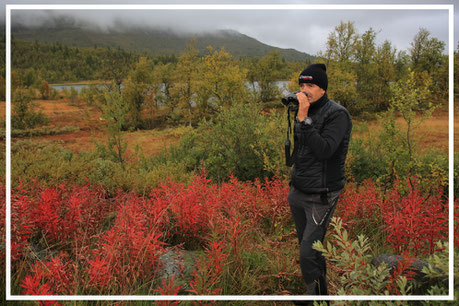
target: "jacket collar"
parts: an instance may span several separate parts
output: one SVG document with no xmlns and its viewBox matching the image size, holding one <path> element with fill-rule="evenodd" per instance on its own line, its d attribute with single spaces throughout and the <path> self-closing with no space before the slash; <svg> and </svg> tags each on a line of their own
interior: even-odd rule
<svg viewBox="0 0 459 306">
<path fill-rule="evenodd" d="M 326 93 L 324 93 L 324 95 L 318 100 L 310 104 L 309 111 L 314 113 L 318 110 L 329 101 L 328 97 Z"/>
</svg>

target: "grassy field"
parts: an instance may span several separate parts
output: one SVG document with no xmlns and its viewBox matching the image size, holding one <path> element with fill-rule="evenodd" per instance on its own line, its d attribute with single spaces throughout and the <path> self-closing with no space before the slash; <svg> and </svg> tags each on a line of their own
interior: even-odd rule
<svg viewBox="0 0 459 306">
<path fill-rule="evenodd" d="M 105 136 L 102 128 L 103 124 L 100 111 L 96 108 L 87 106 L 83 102 L 71 103 L 69 99 L 62 99 L 58 100 L 36 100 L 42 111 L 50 120 L 48 127 L 58 127 L 75 126 L 79 127 L 79 131 L 59 135 L 37 136 L 33 139 L 42 142 L 58 142 L 68 149 L 77 152 L 83 150 L 91 150 L 95 148 L 95 143 L 104 141 Z M 181 132 L 176 132 L 176 128 L 165 128 L 167 129 L 141 130 L 125 133 L 125 139 L 128 144 L 128 155 L 132 154 L 136 146 L 141 146 L 145 155 L 156 154 L 176 141 L 180 138 Z M 432 117 L 423 121 L 416 130 L 421 148 L 429 148 L 436 147 L 448 154 L 448 110 L 437 110 Z M 353 137 L 364 137 L 381 129 L 382 125 L 380 120 L 376 120 L 365 122 L 354 119 L 354 123 L 355 127 Z M 4 121 L 5 115 L 5 102 L 0 102 L 1 110 L 1 115 Z M 455 140 L 459 135 L 459 125 L 455 124 L 454 130 Z M 459 142 L 455 142 L 454 147 L 455 152 L 459 152 Z M 455 122 L 459 119 L 459 115 L 456 111 L 455 116 Z M 399 118 L 398 121 L 403 127 L 403 119 Z"/>
<path fill-rule="evenodd" d="M 449 133 L 448 124 L 448 111 L 442 110 L 437 110 L 432 117 L 421 121 L 415 130 L 417 137 L 419 137 L 419 144 L 422 149 L 431 148 L 435 147 L 441 149 L 443 152 L 448 153 L 448 137 Z M 356 127 L 353 132 L 353 137 L 364 137 L 373 133 L 377 133 L 383 127 L 381 120 L 375 120 L 368 122 L 362 122 L 358 120 L 353 120 Z M 405 121 L 401 118 L 397 118 L 397 123 L 405 129 L 406 125 Z M 455 139 L 459 134 L 459 127 L 456 123 L 454 129 Z M 456 153 L 459 149 L 459 143 L 455 142 L 454 147 Z M 455 122 L 459 119 L 459 115 L 455 114 Z M 363 130 L 363 132 L 359 131 Z"/>
<path fill-rule="evenodd" d="M 42 112 L 49 118 L 50 122 L 46 127 L 55 128 L 62 128 L 68 126 L 76 126 L 80 130 L 64 134 L 39 136 L 32 137 L 34 141 L 48 143 L 56 142 L 62 144 L 65 148 L 75 152 L 94 149 L 97 143 L 105 142 L 105 134 L 103 130 L 103 121 L 100 110 L 94 107 L 87 106 L 82 102 L 76 103 L 71 103 L 69 99 L 61 99 L 59 100 L 36 100 Z M 136 146 L 141 146 L 145 155 L 156 154 L 179 139 L 175 130 L 166 128 L 161 130 L 139 130 L 131 132 L 125 132 L 124 137 L 128 145 L 128 156 L 133 154 Z M 1 107 L 3 121 L 5 117 L 5 102 L 1 101 Z"/>
</svg>

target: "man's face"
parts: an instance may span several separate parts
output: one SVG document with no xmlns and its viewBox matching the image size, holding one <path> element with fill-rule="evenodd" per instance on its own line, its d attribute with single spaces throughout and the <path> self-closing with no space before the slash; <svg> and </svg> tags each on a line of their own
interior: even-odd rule
<svg viewBox="0 0 459 306">
<path fill-rule="evenodd" d="M 315 84 L 309 83 L 301 83 L 300 86 L 300 91 L 305 92 L 308 94 L 308 99 L 310 103 L 316 102 L 318 100 L 325 94 L 325 90 Z"/>
</svg>

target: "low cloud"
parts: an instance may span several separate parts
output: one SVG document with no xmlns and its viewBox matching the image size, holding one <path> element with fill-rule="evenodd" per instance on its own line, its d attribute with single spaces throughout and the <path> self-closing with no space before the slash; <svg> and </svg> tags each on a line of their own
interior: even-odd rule
<svg viewBox="0 0 459 306">
<path fill-rule="evenodd" d="M 381 43 L 385 40 L 389 41 L 399 50 L 406 50 L 410 47 L 410 43 L 421 27 L 425 28 L 430 31 L 431 35 L 447 43 L 448 39 L 448 12 L 435 10 L 412 10 L 406 11 L 384 10 L 277 10 L 273 11 L 265 10 L 166 10 L 73 10 L 45 11 L 20 10 L 12 12 L 12 23 L 20 23 L 32 26 L 67 21 L 75 25 L 107 31 L 112 30 L 122 31 L 125 27 L 141 27 L 171 29 L 179 33 L 192 33 L 207 32 L 224 29 L 231 29 L 255 38 L 264 43 L 283 48 L 292 48 L 314 55 L 324 49 L 328 35 L 341 21 L 354 21 L 359 34 L 371 28 L 378 32 L 376 42 Z"/>
</svg>

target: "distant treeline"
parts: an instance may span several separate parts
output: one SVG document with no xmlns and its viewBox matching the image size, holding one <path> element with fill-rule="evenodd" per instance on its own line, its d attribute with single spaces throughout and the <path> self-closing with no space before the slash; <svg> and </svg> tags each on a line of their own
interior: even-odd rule
<svg viewBox="0 0 459 306">
<path fill-rule="evenodd" d="M 50 83 L 67 82 L 74 82 L 96 80 L 110 80 L 114 78 L 124 78 L 129 70 L 135 65 L 141 55 L 137 53 L 121 49 L 103 48 L 97 47 L 91 48 L 69 47 L 58 42 L 51 44 L 36 41 L 32 42 L 17 39 L 13 39 L 11 48 L 12 52 L 11 57 L 13 69 L 17 75 L 18 82 L 22 83 L 23 86 L 31 86 L 36 79 L 45 80 Z M 159 56 L 150 56 L 151 60 L 157 63 L 177 62 L 177 57 L 174 55 L 161 55 Z"/>
<path fill-rule="evenodd" d="M 82 48 L 65 46 L 58 43 L 50 44 L 12 40 L 12 79 L 13 91 L 18 88 L 36 88 L 42 92 L 42 98 L 49 97 L 47 83 L 99 80 L 112 82 L 126 107 L 126 112 L 131 114 L 126 122 L 129 127 L 142 127 L 140 115 L 143 110 L 150 109 L 152 114 L 166 105 L 169 109 L 168 118 L 173 122 L 187 122 L 194 125 L 202 118 L 209 118 L 221 106 L 230 106 L 236 101 L 254 101 L 267 102 L 279 99 L 281 92 L 274 83 L 279 80 L 290 80 L 290 91 L 297 90 L 298 75 L 310 62 L 287 62 L 277 50 L 260 58 L 235 58 L 223 49 L 216 50 L 211 47 L 204 53 L 196 49 L 193 40 L 179 56 L 155 56 L 110 48 Z M 433 105 L 439 106 L 446 105 L 448 100 L 448 56 L 444 55 L 445 43 L 431 36 L 427 30 L 421 28 L 412 41 L 408 51 L 399 51 L 387 40 L 380 45 L 375 44 L 377 33 L 371 28 L 361 34 L 357 34 L 353 21 L 340 23 L 327 37 L 326 49 L 318 54 L 314 62 L 325 62 L 330 83 L 327 92 L 330 98 L 347 107 L 352 115 L 372 119 L 376 113 L 386 111 L 394 97 L 393 85 L 400 82 L 414 82 L 411 88 L 428 88 L 427 94 L 418 97 L 419 112 Z M 97 99 L 95 92 L 86 98 L 91 102 L 100 100 L 103 105 L 105 97 Z M 247 91 L 247 84 L 252 84 L 252 91 Z"/>
<path fill-rule="evenodd" d="M 32 86 L 34 79 L 45 80 L 49 83 L 74 82 L 96 80 L 105 80 L 122 79 L 126 77 L 129 70 L 133 68 L 138 61 L 140 57 L 145 57 L 155 64 L 165 64 L 170 63 L 177 64 L 178 58 L 175 54 L 165 55 L 154 55 L 116 48 L 94 46 L 93 48 L 72 47 L 59 43 L 32 42 L 18 39 L 12 39 L 12 66 L 20 86 Z M 278 79 L 288 78 L 290 73 L 298 67 L 303 67 L 304 63 L 289 63 L 279 55 L 282 66 L 276 67 Z M 244 58 L 239 60 L 235 59 L 241 67 L 250 69 L 258 58 Z M 207 54 L 198 54 L 199 58 Z"/>
</svg>

